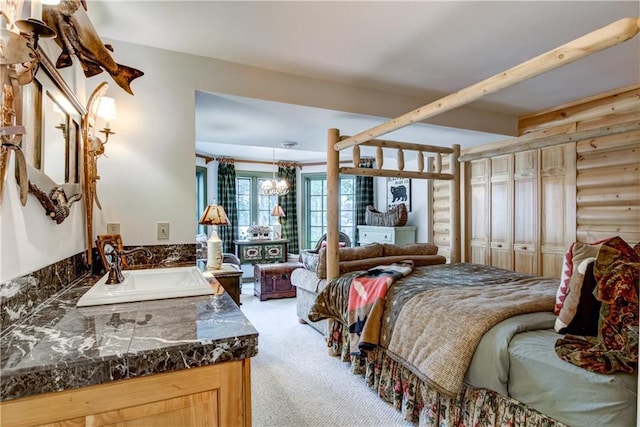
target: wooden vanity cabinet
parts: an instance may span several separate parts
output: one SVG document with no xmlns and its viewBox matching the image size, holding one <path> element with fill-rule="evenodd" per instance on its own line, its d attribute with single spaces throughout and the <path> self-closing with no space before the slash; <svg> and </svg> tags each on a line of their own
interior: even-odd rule
<svg viewBox="0 0 640 427">
<path fill-rule="evenodd" d="M 156 426 L 189 427 L 234 426 L 251 427 L 250 368 L 250 358 L 201 367 L 131 379 L 116 381 L 104 384 L 22 398 L 2 402 L 0 420 L 2 425 L 13 426 L 107 426 L 130 427 Z"/>
</svg>

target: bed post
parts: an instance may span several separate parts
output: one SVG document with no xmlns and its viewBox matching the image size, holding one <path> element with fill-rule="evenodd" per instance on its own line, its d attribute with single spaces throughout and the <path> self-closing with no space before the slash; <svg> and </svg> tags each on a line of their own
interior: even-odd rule
<svg viewBox="0 0 640 427">
<path fill-rule="evenodd" d="M 335 150 L 334 146 L 339 140 L 339 129 L 332 128 L 328 130 L 327 151 L 327 243 L 326 250 L 327 272 L 327 280 L 331 280 L 339 275 L 339 255 L 338 251 L 339 239 L 338 233 L 339 223 L 339 151 Z"/>
<path fill-rule="evenodd" d="M 450 155 L 449 163 L 451 173 L 454 179 L 450 181 L 450 263 L 461 262 L 461 206 L 460 193 L 461 189 L 460 182 L 460 165 L 459 161 L 460 153 L 460 144 L 452 144 L 453 151 Z"/>
</svg>

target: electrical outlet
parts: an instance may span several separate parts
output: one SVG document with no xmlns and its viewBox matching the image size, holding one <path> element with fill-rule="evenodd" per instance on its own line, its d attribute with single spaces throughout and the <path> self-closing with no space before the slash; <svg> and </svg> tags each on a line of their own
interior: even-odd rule
<svg viewBox="0 0 640 427">
<path fill-rule="evenodd" d="M 107 223 L 106 228 L 106 234 L 112 235 L 116 234 L 120 234 L 120 223 L 114 223 L 116 222 L 112 223 Z"/>
<path fill-rule="evenodd" d="M 169 238 L 169 222 L 158 222 L 157 225 L 157 239 L 162 240 L 170 239 Z"/>
</svg>

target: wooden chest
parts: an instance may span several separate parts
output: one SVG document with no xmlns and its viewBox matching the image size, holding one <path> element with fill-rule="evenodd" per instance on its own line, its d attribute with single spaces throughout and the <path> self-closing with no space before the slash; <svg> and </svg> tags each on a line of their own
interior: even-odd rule
<svg viewBox="0 0 640 427">
<path fill-rule="evenodd" d="M 297 268 L 302 267 L 302 263 L 292 262 L 287 263 L 265 264 L 254 264 L 254 295 L 258 297 L 261 301 L 271 298 L 275 298 L 296 297 L 296 288 L 292 285 L 290 280 L 291 272 Z"/>
</svg>

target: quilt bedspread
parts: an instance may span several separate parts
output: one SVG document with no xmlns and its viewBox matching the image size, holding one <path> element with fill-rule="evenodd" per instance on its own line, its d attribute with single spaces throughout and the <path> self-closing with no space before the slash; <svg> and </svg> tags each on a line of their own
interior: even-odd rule
<svg viewBox="0 0 640 427">
<path fill-rule="evenodd" d="M 386 349 L 389 355 L 411 369 L 416 375 L 444 394 L 451 396 L 458 393 L 474 351 L 483 334 L 497 323 L 513 315 L 541 311 L 552 311 L 558 279 L 543 279 L 490 266 L 462 263 L 415 268 L 412 274 L 398 281 L 388 289 L 379 345 Z M 352 277 L 343 277 L 332 281 L 319 296 L 311 310 L 310 319 L 333 318 L 343 322 L 347 311 L 348 287 Z"/>
</svg>

